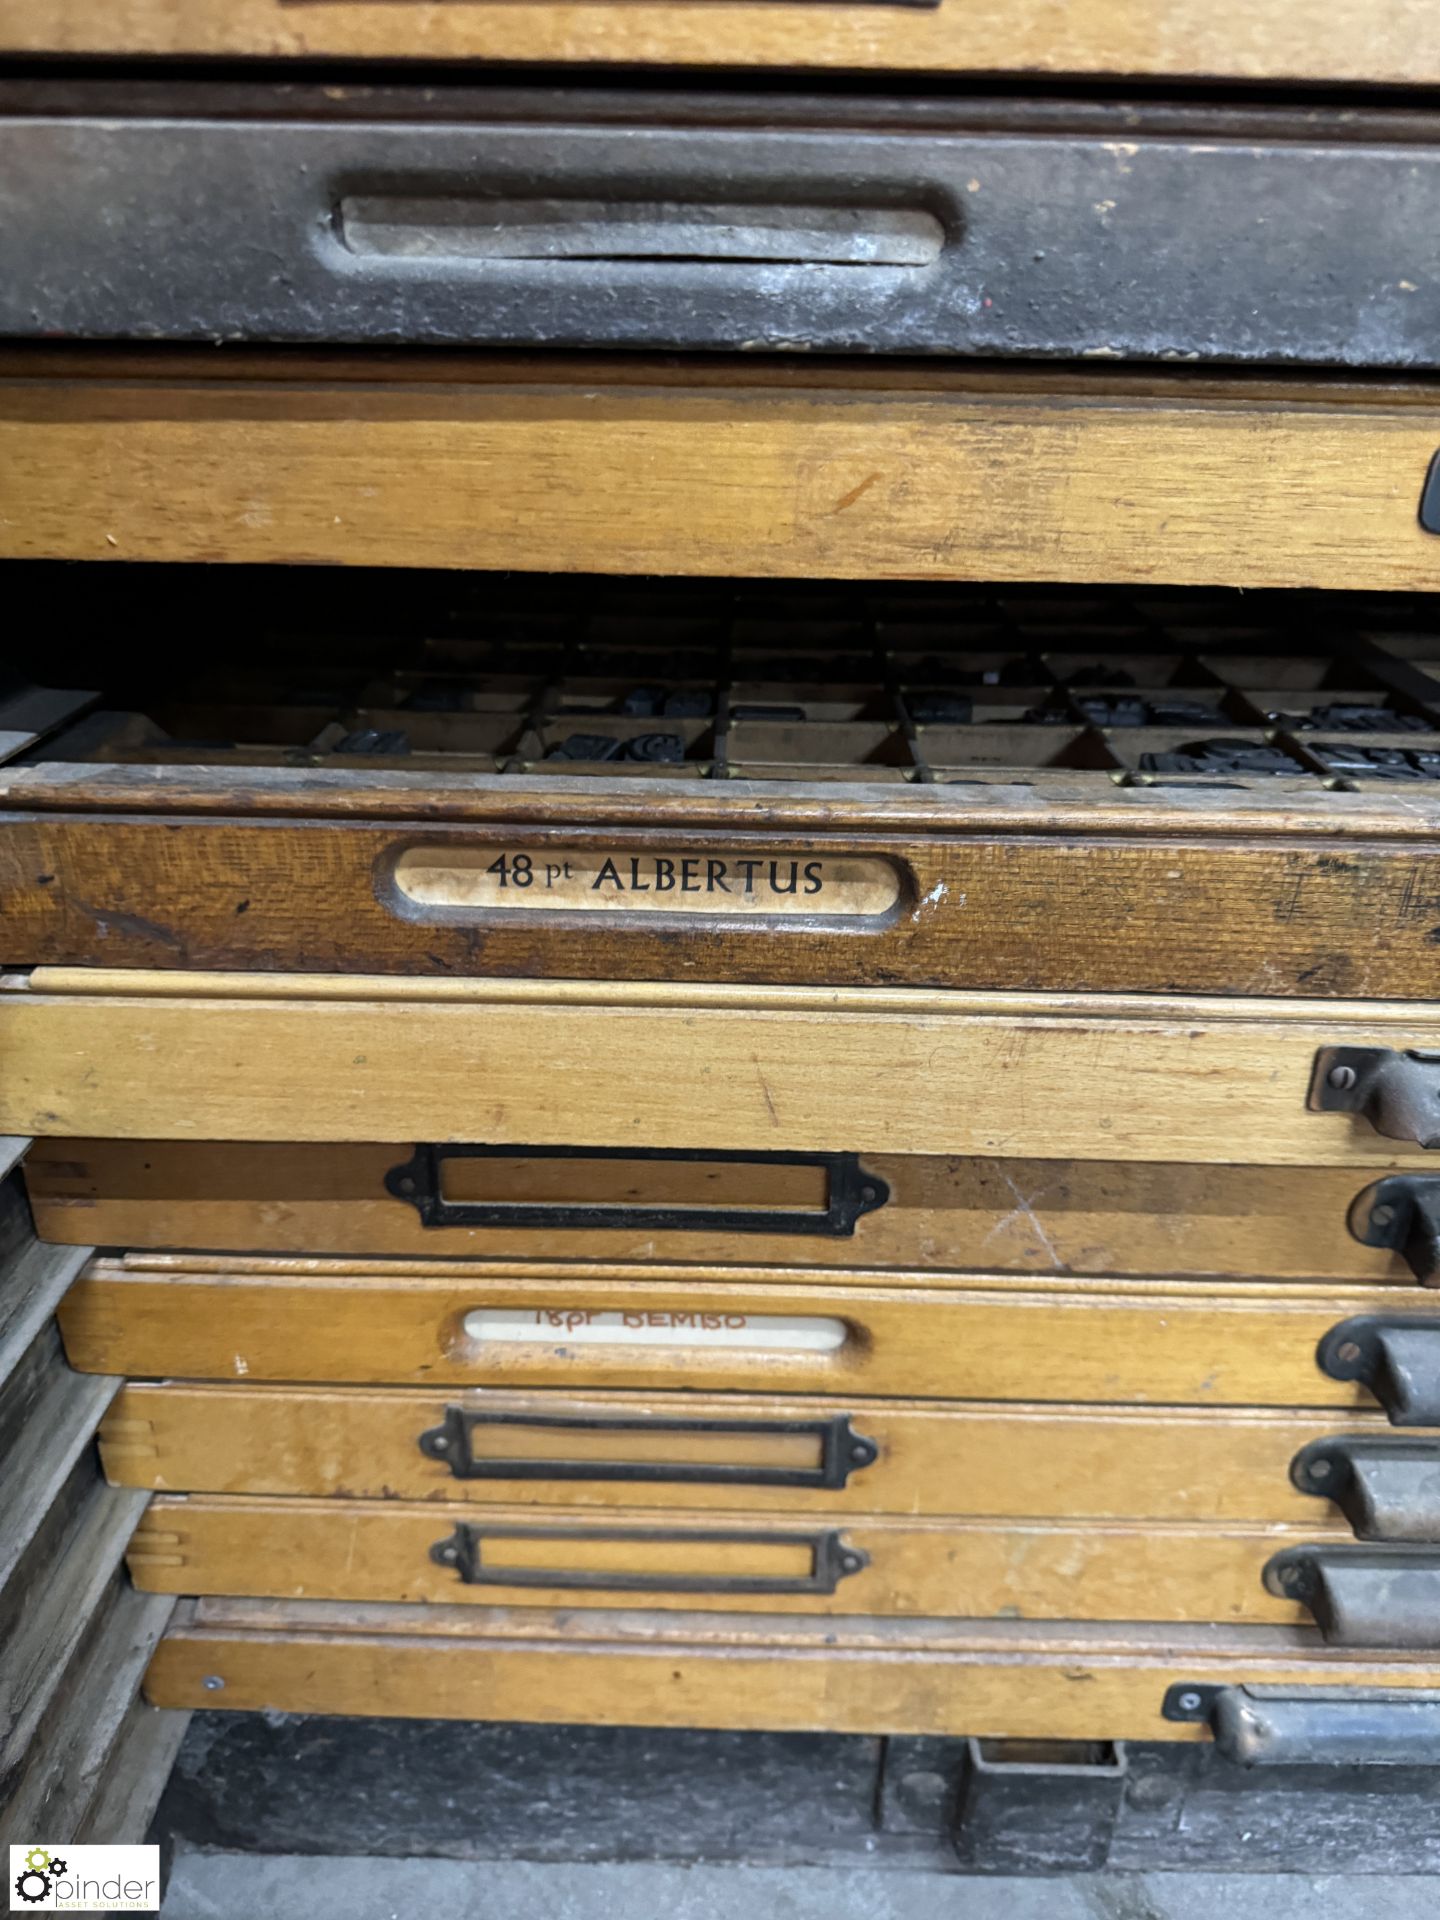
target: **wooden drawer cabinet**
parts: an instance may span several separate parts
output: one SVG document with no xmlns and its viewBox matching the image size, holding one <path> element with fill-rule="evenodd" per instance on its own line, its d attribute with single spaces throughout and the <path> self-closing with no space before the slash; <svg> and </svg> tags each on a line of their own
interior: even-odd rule
<svg viewBox="0 0 1440 1920">
<path fill-rule="evenodd" d="M 1166 1717 L 1166 1698 L 1204 1686 L 1266 1688 L 1302 1697 L 1315 1688 L 1434 1690 L 1434 1657 L 1325 1651 L 1313 1630 L 1056 1623 L 772 1618 L 727 1614 L 366 1605 L 205 1599 L 186 1606 L 152 1662 L 146 1687 L 156 1704 L 262 1710 L 667 1726 L 738 1727 L 1041 1738 L 1182 1740 L 1206 1738 L 1204 1719 Z"/>
<path fill-rule="evenodd" d="M 301 11 L 276 0 L 188 0 L 185 6 L 142 0 L 118 10 L 91 0 L 54 0 L 42 10 L 24 0 L 0 4 L 0 46 L 6 53 L 152 56 L 494 61 L 837 69 L 1123 75 L 1185 80 L 1336 82 L 1420 87 L 1440 81 L 1440 50 L 1429 10 L 1408 0 L 1338 0 L 1317 34 L 1314 16 L 1290 0 L 1257 13 L 1232 0 L 1141 0 L 1120 10 L 1093 1 L 1058 14 L 1042 0 L 983 0 L 971 5 L 779 0 L 778 4 L 721 4 L 699 12 L 682 0 L 592 5 L 578 11 L 536 0 L 459 0 L 447 6 L 397 10 L 357 0 Z"/>
<path fill-rule="evenodd" d="M 1323 1531 L 1333 1523 L 1330 1503 L 1293 1485 L 1290 1465 L 1301 1449 L 1327 1436 L 1383 1437 L 1390 1432 L 1382 1415 L 1364 1410 L 1276 1410 L 934 1402 L 807 1396 L 455 1391 L 264 1386 L 244 1380 L 222 1383 L 130 1380 L 101 1424 L 103 1466 L 112 1483 L 159 1492 L 425 1502 L 442 1527 L 444 1508 L 522 1502 L 528 1507 L 672 1509 L 800 1515 L 1099 1520 L 1269 1524 Z"/>
<path fill-rule="evenodd" d="M 1372 1289 L 1295 1282 L 1129 1281 L 1019 1276 L 847 1276 L 844 1284 L 771 1270 L 640 1269 L 311 1260 L 140 1255 L 92 1261 L 59 1315 L 72 1366 L 131 1377 L 392 1386 L 672 1390 L 1165 1406 L 1374 1408 L 1376 1399 L 1355 1377 L 1339 1379 L 1316 1364 L 1319 1344 L 1339 1323 L 1372 1314 L 1440 1327 L 1440 1298 L 1417 1289 L 1398 1306 Z"/>
<path fill-rule="evenodd" d="M 875 1153 L 787 1156 L 758 1152 L 733 1159 L 687 1151 L 527 1154 L 523 1150 L 283 1143 L 93 1140 L 36 1141 L 24 1161 L 28 1195 L 39 1229 L 50 1242 L 152 1249 L 315 1255 L 458 1256 L 514 1261 L 607 1259 L 622 1265 L 785 1266 L 792 1281 L 858 1269 L 871 1280 L 959 1270 L 1326 1280 L 1411 1285 L 1417 1275 L 1400 1252 L 1365 1240 L 1379 1183 L 1342 1167 L 1250 1167 L 1094 1160 L 1068 1161 Z"/>
</svg>

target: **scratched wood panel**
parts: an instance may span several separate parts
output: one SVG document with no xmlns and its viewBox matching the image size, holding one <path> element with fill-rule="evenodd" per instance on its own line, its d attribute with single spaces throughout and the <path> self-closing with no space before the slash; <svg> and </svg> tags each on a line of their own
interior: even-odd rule
<svg viewBox="0 0 1440 1920">
<path fill-rule="evenodd" d="M 561 1606 L 578 1596 L 591 1606 L 705 1607 L 736 1612 L 1181 1621 L 1234 1624 L 1297 1624 L 1306 1616 L 1297 1603 L 1268 1595 L 1261 1574 L 1272 1553 L 1310 1538 L 1305 1529 L 1227 1524 L 1010 1522 L 816 1516 L 802 1524 L 782 1517 L 714 1516 L 679 1509 L 660 1517 L 618 1510 L 602 1518 L 561 1508 L 539 1518 L 525 1506 L 473 1506 L 461 1523 L 479 1535 L 480 1582 L 467 1581 L 431 1554 L 454 1539 L 453 1516 L 425 1504 L 165 1494 L 152 1500 L 131 1541 L 126 1564 L 141 1591 L 370 1602 Z M 864 1563 L 827 1591 L 826 1553 L 863 1557 Z M 771 1583 L 763 1593 L 736 1591 L 746 1581 Z"/>
<path fill-rule="evenodd" d="M 610 831 L 567 826 L 571 797 L 541 790 L 526 797 L 533 824 L 491 827 L 494 843 L 545 860 L 598 843 L 687 854 L 881 859 L 896 878 L 898 904 L 876 914 L 848 918 L 760 916 L 747 925 L 667 914 L 661 929 L 623 903 L 584 916 L 414 903 L 396 890 L 395 863 L 411 856 L 461 860 L 475 839 L 475 826 L 438 827 L 419 818 L 454 781 L 437 774 L 435 793 L 412 796 L 412 820 L 252 818 L 256 788 L 212 769 L 208 801 L 235 818 L 194 819 L 199 772 L 131 770 L 129 778 L 70 767 L 17 769 L 0 784 L 0 895 L 9 963 L 377 972 L 864 983 L 877 980 L 970 988 L 1227 992 L 1358 997 L 1429 995 L 1437 984 L 1440 804 L 1407 789 L 1408 812 L 1376 796 L 1292 795 L 1283 808 L 1237 792 L 1211 813 L 1130 793 L 1057 814 L 1054 807 L 1019 816 L 1003 797 L 985 811 L 950 789 L 889 813 L 885 832 L 849 793 L 832 800 L 824 832 L 788 826 L 794 800 L 766 797 L 767 832 L 734 830 L 761 810 L 727 791 L 731 824 L 692 825 L 703 804 L 675 789 L 643 796 L 650 825 Z M 299 816 L 328 804 L 314 778 L 288 795 Z M 396 804 L 357 773 L 354 805 Z M 498 812 L 517 804 L 495 781 L 479 799 Z M 143 813 L 103 812 L 105 795 Z M 956 830 L 935 833 L 949 799 Z M 75 807 L 77 812 L 26 812 L 27 804 Z"/>
<path fill-rule="evenodd" d="M 1294 1283 L 1162 1282 L 976 1277 L 961 1288 L 920 1280 L 799 1281 L 780 1270 L 643 1273 L 610 1267 L 489 1270 L 454 1262 L 436 1264 L 137 1255 L 92 1261 L 61 1306 L 59 1317 L 70 1364 L 82 1371 L 146 1377 L 353 1385 L 667 1389 L 1136 1405 L 1374 1408 L 1366 1389 L 1322 1375 L 1314 1360 L 1318 1341 L 1336 1322 L 1374 1307 L 1373 1290 Z M 775 1322 L 796 1318 L 834 1330 L 835 1344 L 818 1352 L 778 1346 Z M 521 1316 L 504 1339 L 466 1317 L 495 1311 Z M 706 1316 L 750 1345 L 722 1347 L 707 1339 Z M 1405 1311 L 1440 1312 L 1440 1299 L 1416 1289 Z M 585 1330 L 601 1313 L 621 1318 L 602 1322 L 598 1344 Z"/>
<path fill-rule="evenodd" d="M 537 1146 L 676 1147 L 729 1150 L 857 1150 L 856 1126 L 898 1152 L 1381 1168 L 1427 1165 L 1424 1150 L 1382 1137 L 1356 1116 L 1305 1110 L 1316 1050 L 1337 1044 L 1440 1049 L 1440 1018 L 1433 1004 L 943 994 L 913 990 L 403 980 L 399 978 L 43 969 L 0 992 L 0 1132 L 38 1136 L 280 1141 L 392 1138 Z"/>
<path fill-rule="evenodd" d="M 889 1188 L 890 1200 L 857 1220 L 852 1235 L 616 1225 L 524 1228 L 423 1225 L 416 1206 L 386 1191 L 385 1175 L 412 1158 L 413 1145 L 175 1142 L 68 1139 L 35 1142 L 23 1166 L 29 1201 L 42 1240 L 70 1244 L 266 1253 L 450 1256 L 517 1260 L 609 1258 L 620 1262 L 790 1266 L 796 1279 L 836 1270 L 1076 1272 L 1330 1279 L 1411 1286 L 1414 1276 L 1399 1255 L 1360 1244 L 1346 1220 L 1367 1179 L 1342 1168 L 1277 1168 L 862 1153 L 859 1165 Z M 668 1163 L 514 1159 L 499 1164 L 510 1191 L 558 1205 L 579 1200 L 641 1205 L 676 1198 L 676 1169 Z M 759 1173 L 716 1166 L 733 1181 L 721 1196 L 712 1191 L 706 1163 L 684 1163 L 681 1196 L 744 1205 Z M 449 1162 L 441 1191 L 464 1199 L 467 1161 Z"/>
<path fill-rule="evenodd" d="M 181 1603 L 146 1675 L 146 1693 L 159 1706 L 534 1722 L 1080 1739 L 1202 1740 L 1203 1727 L 1165 1721 L 1160 1707 L 1172 1684 L 1429 1688 L 1437 1684 L 1433 1656 L 1364 1656 L 1324 1649 L 1317 1633 L 1303 1628 L 1191 1629 L 1179 1625 L 1107 1627 L 1068 1623 L 749 1618 L 739 1615 L 523 1610 L 201 1600 Z"/>
<path fill-rule="evenodd" d="M 388 5 L 352 0 L 301 8 L 278 0 L 52 0 L 43 9 L 26 0 L 0 3 L 0 50 L 10 53 L 504 60 L 534 62 L 920 69 L 986 73 L 997 71 L 1425 85 L 1440 81 L 1440 52 L 1432 10 L 1420 0 L 1339 0 L 1324 14 L 1324 33 L 1294 0 L 1256 10 L 1230 0 L 1088 0 L 1058 10 L 1043 0 L 945 0 L 933 9 L 868 5 L 691 5 L 453 4 Z"/>
<path fill-rule="evenodd" d="M 60 353 L 0 361 L 0 557 L 255 561 L 781 577 L 1140 583 L 1433 589 L 1440 584 L 1440 547 L 1418 524 L 1417 503 L 1435 444 L 1433 385 L 1205 384 L 1178 376 L 920 372 L 765 371 L 581 360 L 533 362 L 414 355 L 403 376 L 391 362 L 328 356 L 226 358 L 223 367 L 188 354 L 111 358 Z"/>
<path fill-rule="evenodd" d="M 102 1421 L 99 1438 L 106 1477 L 118 1486 L 197 1493 L 428 1501 L 432 1511 L 505 1500 L 546 1507 L 797 1514 L 1192 1520 L 1285 1524 L 1323 1532 L 1334 1523 L 1329 1504 L 1294 1490 L 1288 1468 L 1298 1449 L 1323 1434 L 1387 1431 L 1382 1416 L 1169 1408 L 1161 1412 L 1067 1406 L 926 1403 L 764 1395 L 713 1397 L 530 1393 L 265 1387 L 247 1382 L 130 1382 Z M 874 1464 L 853 1469 L 839 1488 L 663 1479 L 666 1467 L 757 1469 L 818 1465 L 814 1423 L 839 1418 L 876 1449 Z M 482 1422 L 470 1443 L 474 1460 L 500 1465 L 555 1463 L 554 1477 L 515 1481 L 496 1472 L 465 1479 L 419 1448 L 420 1435 L 446 1426 L 450 1408 Z M 623 1477 L 638 1463 L 663 1476 L 654 1481 Z M 568 1478 L 570 1462 L 613 1477 Z M 784 1432 L 746 1432 L 757 1421 Z"/>
</svg>

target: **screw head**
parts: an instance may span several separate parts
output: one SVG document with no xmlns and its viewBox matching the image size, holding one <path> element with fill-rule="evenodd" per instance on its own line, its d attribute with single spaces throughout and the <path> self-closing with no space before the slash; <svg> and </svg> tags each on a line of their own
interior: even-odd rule
<svg viewBox="0 0 1440 1920">
<path fill-rule="evenodd" d="M 1322 1456 L 1311 1461 L 1307 1469 L 1308 1477 L 1314 1481 L 1322 1481 L 1329 1478 L 1332 1472 L 1332 1462 Z"/>
<path fill-rule="evenodd" d="M 431 1451 L 440 1452 L 447 1451 L 451 1443 L 448 1435 L 441 1433 L 433 1436 L 430 1441 Z"/>
<path fill-rule="evenodd" d="M 1340 1344 L 1336 1350 L 1336 1358 L 1343 1363 L 1349 1365 L 1358 1362 L 1361 1357 L 1361 1349 L 1358 1343 L 1351 1341 L 1347 1341 Z"/>
<path fill-rule="evenodd" d="M 1287 1588 L 1292 1588 L 1299 1583 L 1301 1576 L 1301 1570 L 1295 1565 L 1286 1565 L 1279 1570 L 1279 1580 L 1281 1585 Z"/>
<path fill-rule="evenodd" d="M 219 1691 L 224 1689 L 226 1683 L 223 1677 L 213 1674 L 203 1677 L 202 1686 L 206 1691 Z"/>
<path fill-rule="evenodd" d="M 859 1570 L 862 1564 L 860 1556 L 854 1552 L 842 1554 L 840 1563 L 843 1571 L 853 1573 Z"/>
<path fill-rule="evenodd" d="M 1331 1069 L 1327 1077 L 1329 1086 L 1338 1090 L 1348 1090 L 1353 1088 L 1357 1081 L 1357 1073 L 1353 1067 L 1346 1065 L 1337 1065 Z"/>
<path fill-rule="evenodd" d="M 1202 1697 L 1197 1691 L 1186 1691 L 1178 1695 L 1176 1704 L 1180 1711 L 1191 1713 L 1199 1711 L 1203 1704 Z"/>
<path fill-rule="evenodd" d="M 447 1563 L 454 1563 L 458 1557 L 456 1548 L 452 1546 L 447 1546 L 441 1550 L 440 1558 Z"/>
<path fill-rule="evenodd" d="M 1396 1211 L 1393 1205 L 1385 1202 L 1373 1207 L 1370 1219 L 1372 1227 L 1379 1229 L 1387 1228 L 1393 1224 L 1396 1216 Z"/>
</svg>

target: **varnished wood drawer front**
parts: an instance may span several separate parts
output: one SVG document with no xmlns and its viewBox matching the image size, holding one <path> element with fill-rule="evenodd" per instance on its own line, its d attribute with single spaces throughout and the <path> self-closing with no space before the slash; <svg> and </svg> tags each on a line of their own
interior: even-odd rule
<svg viewBox="0 0 1440 1920">
<path fill-rule="evenodd" d="M 1410 1049 L 1440 1053 L 1440 1018 L 1431 1004 L 944 994 L 905 989 L 842 990 L 512 981 L 402 981 L 383 976 L 223 975 L 40 968 L 0 990 L 0 1129 L 17 1134 L 260 1141 L 401 1139 L 534 1146 L 855 1151 L 859 1129 L 894 1152 L 1386 1168 L 1428 1164 L 1414 1133 L 1389 1138 L 1353 1112 L 1308 1110 L 1321 1049 L 1351 1048 L 1403 1060 Z"/>
<path fill-rule="evenodd" d="M 1169 1408 L 1149 1413 L 1103 1408 L 728 1396 L 528 1393 L 338 1390 L 172 1382 L 129 1382 L 100 1427 L 102 1463 L 112 1483 L 163 1492 L 422 1500 L 441 1506 L 523 1501 L 526 1505 L 817 1514 L 1202 1521 L 1327 1526 L 1332 1507 L 1292 1486 L 1289 1465 L 1300 1449 L 1322 1435 L 1388 1433 L 1380 1416 Z"/>
<path fill-rule="evenodd" d="M 1323 81 L 1418 86 L 1440 82 L 1440 60 L 1427 14 L 1404 0 L 1338 0 L 1317 34 L 1314 16 L 1289 2 L 1257 12 L 1232 0 L 1142 0 L 1118 13 L 1097 5 L 1071 6 L 1059 15 L 1042 0 L 918 3 L 725 5 L 696 10 L 675 0 L 589 6 L 580 14 L 542 0 L 505 4 L 475 0 L 401 14 L 357 0 L 299 12 L 276 0 L 188 0 L 183 9 L 152 0 L 117 9 L 92 0 L 54 0 L 42 9 L 25 0 L 0 3 L 0 45 L 6 53 L 208 57 L 509 61 L 710 67 L 721 53 L 727 65 L 757 67 L 1124 75 L 1195 79 Z"/>
<path fill-rule="evenodd" d="M 799 1164 L 757 1153 L 732 1163 L 706 1154 L 609 1156 L 431 1149 L 417 1172 L 415 1146 L 67 1140 L 37 1141 L 25 1160 L 25 1179 L 39 1234 L 69 1244 L 312 1255 L 461 1256 L 517 1260 L 597 1258 L 640 1264 L 784 1265 L 806 1272 L 963 1270 L 1232 1276 L 1412 1284 L 1415 1275 L 1398 1253 L 1364 1245 L 1348 1228 L 1351 1209 L 1371 1178 L 1339 1168 L 1283 1168 L 925 1156 L 867 1152 Z M 815 1223 L 776 1231 L 776 1208 L 804 1209 Z M 532 1213 L 503 1218 L 517 1204 Z"/>
<path fill-rule="evenodd" d="M 963 1289 L 922 1279 L 857 1275 L 853 1284 L 798 1280 L 780 1270 L 732 1272 L 721 1277 L 605 1268 L 535 1268 L 507 1275 L 464 1265 L 137 1256 L 92 1262 L 60 1308 L 69 1362 L 78 1369 L 130 1376 L 323 1384 L 668 1389 L 1125 1404 L 1358 1408 L 1376 1404 L 1363 1386 L 1321 1372 L 1316 1346 L 1337 1322 L 1374 1309 L 1373 1291 L 1292 1283 L 1138 1282 L 974 1276 Z M 1440 1320 L 1440 1299 L 1415 1289 L 1403 1311 Z"/>
<path fill-rule="evenodd" d="M 796 1520 L 680 1511 L 660 1516 L 618 1510 L 605 1516 L 561 1508 L 539 1515 L 524 1506 L 469 1507 L 462 1516 L 433 1503 L 285 1500 L 205 1495 L 153 1499 L 133 1539 L 127 1562 L 139 1588 L 180 1594 L 492 1605 L 563 1605 L 568 1597 L 596 1606 L 710 1607 L 723 1610 L 844 1614 L 1298 1623 L 1304 1616 L 1294 1601 L 1269 1595 L 1261 1573 L 1275 1551 L 1313 1539 L 1314 1529 L 1161 1522 L 1028 1523 L 818 1515 Z"/>
<path fill-rule="evenodd" d="M 1164 1718 L 1165 1695 L 1175 1686 L 1434 1688 L 1434 1657 L 1345 1655 L 1327 1652 L 1312 1629 L 1195 1629 L 1174 1625 L 770 1618 L 730 1614 L 521 1610 L 200 1599 L 180 1606 L 146 1676 L 146 1695 L 158 1706 L 537 1722 L 1083 1739 L 1202 1740 L 1204 1726 Z"/>
<path fill-rule="evenodd" d="M 10 557 L 257 561 L 705 576 L 1000 581 L 1433 590 L 1440 581 L 1435 542 L 1419 524 L 1417 506 L 1435 446 L 1435 384 L 1340 385 L 1280 380 L 1269 388 L 1150 372 L 921 369 L 661 365 L 622 356 L 529 364 L 413 352 L 400 372 L 393 361 L 182 352 L 122 362 L 58 350 L 0 360 L 0 554 Z"/>
</svg>

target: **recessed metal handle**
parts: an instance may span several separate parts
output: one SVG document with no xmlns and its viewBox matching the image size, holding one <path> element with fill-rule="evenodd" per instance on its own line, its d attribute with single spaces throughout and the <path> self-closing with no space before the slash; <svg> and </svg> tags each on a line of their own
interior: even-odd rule
<svg viewBox="0 0 1440 1920">
<path fill-rule="evenodd" d="M 1179 1682 L 1168 1689 L 1161 1712 L 1172 1722 L 1209 1724 L 1220 1753 L 1243 1766 L 1292 1765 L 1355 1766 L 1434 1765 L 1440 1757 L 1440 1691 L 1427 1689 L 1365 1689 L 1338 1687 L 1295 1689 Z"/>
<path fill-rule="evenodd" d="M 1383 1048 L 1338 1046 L 1317 1050 L 1307 1106 L 1314 1112 L 1350 1112 L 1365 1117 L 1382 1136 L 1415 1143 L 1426 1149 L 1440 1148 L 1440 1052 L 1415 1049 L 1401 1051 Z"/>
<path fill-rule="evenodd" d="M 448 1465 L 455 1478 L 543 1481 L 590 1481 L 843 1489 L 851 1473 L 873 1465 L 879 1457 L 878 1443 L 854 1431 L 846 1414 L 815 1421 L 783 1421 L 597 1417 L 577 1415 L 500 1414 L 447 1406 L 444 1423 L 419 1435 L 421 1452 Z M 494 1427 L 514 1427 L 586 1437 L 599 1441 L 602 1455 L 605 1438 L 624 1435 L 733 1438 L 774 1437 L 785 1442 L 814 1440 L 818 1457 L 813 1467 L 687 1461 L 495 1457 L 477 1450 L 477 1436 Z"/>
<path fill-rule="evenodd" d="M 1405 1174 L 1385 1178 L 1360 1193 L 1352 1207 L 1349 1220 L 1351 1233 L 1364 1245 L 1398 1251 L 1422 1285 L 1440 1288 L 1440 1176 Z"/>
<path fill-rule="evenodd" d="M 859 1218 L 889 1202 L 891 1189 L 886 1181 L 862 1166 L 855 1153 L 754 1152 L 715 1150 L 418 1144 L 411 1160 L 388 1170 L 384 1182 L 390 1194 L 415 1206 L 424 1228 L 603 1229 L 642 1232 L 681 1231 L 851 1237 Z M 483 1159 L 564 1161 L 578 1166 L 598 1162 L 755 1168 L 757 1172 L 779 1168 L 813 1169 L 825 1178 L 824 1205 L 804 1208 L 578 1202 L 454 1201 L 443 1196 L 444 1167 L 448 1162 Z"/>
<path fill-rule="evenodd" d="M 1321 1340 L 1316 1357 L 1320 1370 L 1334 1380 L 1362 1382 L 1385 1409 L 1392 1425 L 1399 1427 L 1440 1426 L 1440 1315 L 1371 1314 L 1354 1316 L 1332 1327 Z"/>
<path fill-rule="evenodd" d="M 1397 1649 L 1440 1650 L 1440 1550 L 1398 1546 L 1304 1546 L 1284 1549 L 1267 1563 L 1263 1577 L 1267 1590 L 1278 1597 L 1296 1600 L 1311 1612 L 1327 1643 L 1340 1646 Z"/>
<path fill-rule="evenodd" d="M 858 1573 L 870 1563 L 868 1554 L 843 1542 L 840 1531 L 784 1532 L 674 1528 L 494 1526 L 461 1522 L 452 1535 L 431 1547 L 431 1559 L 455 1570 L 466 1585 L 644 1593 L 685 1593 L 734 1596 L 827 1595 L 835 1593 L 841 1579 Z M 803 1549 L 810 1558 L 810 1571 L 803 1575 L 735 1575 L 486 1564 L 485 1545 L 501 1540 L 537 1543 L 572 1542 L 579 1544 L 733 1546 Z"/>
<path fill-rule="evenodd" d="M 896 207 L 805 203 L 785 198 L 736 204 L 703 196 L 589 198 L 557 192 L 520 197 L 421 184 L 408 193 L 343 193 L 335 202 L 335 233 L 347 250 L 358 258 L 408 262 L 477 263 L 536 262 L 599 266 L 674 261 L 687 268 L 771 263 L 815 266 L 911 269 L 933 266 L 946 246 L 946 228 L 937 215 L 922 205 Z"/>
<path fill-rule="evenodd" d="M 1291 1467 L 1292 1482 L 1302 1492 L 1331 1500 L 1349 1521 L 1359 1540 L 1440 1545 L 1440 1441 L 1383 1436 L 1335 1436 L 1315 1440 L 1296 1454 Z"/>
</svg>

